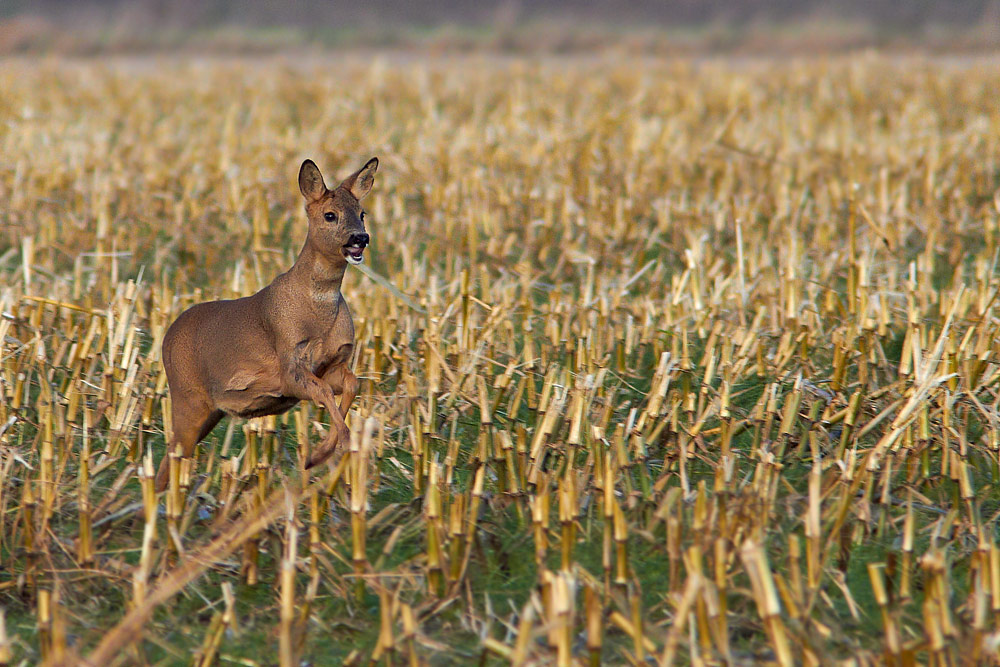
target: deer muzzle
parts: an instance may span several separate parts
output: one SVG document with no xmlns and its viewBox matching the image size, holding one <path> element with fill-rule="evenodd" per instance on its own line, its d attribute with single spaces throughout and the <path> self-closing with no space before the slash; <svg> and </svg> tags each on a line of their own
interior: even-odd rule
<svg viewBox="0 0 1000 667">
<path fill-rule="evenodd" d="M 370 238 L 367 233 L 356 233 L 351 236 L 343 249 L 345 257 L 350 264 L 358 264 L 362 262 L 364 249 L 368 245 Z"/>
</svg>

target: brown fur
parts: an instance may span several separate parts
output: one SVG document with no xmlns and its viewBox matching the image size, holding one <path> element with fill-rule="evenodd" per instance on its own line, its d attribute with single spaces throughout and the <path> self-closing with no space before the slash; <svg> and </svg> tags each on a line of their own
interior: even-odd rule
<svg viewBox="0 0 1000 667">
<path fill-rule="evenodd" d="M 358 380 L 348 366 L 353 351 L 354 329 L 351 313 L 340 291 L 347 263 L 344 248 L 353 234 L 365 232 L 361 199 L 371 190 L 378 161 L 374 158 L 332 190 L 327 188 L 316 164 L 306 159 L 299 172 L 299 187 L 305 199 L 309 226 L 305 244 L 293 266 L 256 294 L 243 298 L 197 304 L 181 314 L 169 328 L 161 345 L 172 405 L 173 433 L 167 453 L 179 450 L 182 457 L 192 457 L 196 443 L 206 436 L 225 414 L 246 418 L 283 413 L 302 400 L 311 400 L 327 408 L 332 421 L 328 435 L 306 464 L 308 469 L 326 460 L 350 435 L 344 419 L 358 391 Z M 168 484 L 170 456 L 165 456 L 157 472 L 156 489 L 161 492 Z M 335 221 L 326 221 L 326 213 L 335 213 Z M 335 402 L 335 395 L 342 396 L 339 407 Z"/>
</svg>

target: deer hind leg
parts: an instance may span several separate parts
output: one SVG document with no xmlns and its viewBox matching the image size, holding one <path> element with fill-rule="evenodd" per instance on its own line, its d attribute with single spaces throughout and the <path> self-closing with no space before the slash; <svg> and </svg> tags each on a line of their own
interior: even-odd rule
<svg viewBox="0 0 1000 667">
<path fill-rule="evenodd" d="M 331 410 L 331 435 L 337 433 L 337 440 L 326 443 L 313 453 L 306 464 L 307 470 L 321 463 L 330 457 L 344 440 L 349 438 L 349 431 L 344 420 L 359 390 L 359 380 L 346 364 L 342 364 L 328 370 L 321 379 L 330 387 L 334 394 L 341 396 L 339 410 Z"/>
<path fill-rule="evenodd" d="M 224 415 L 222 411 L 214 409 L 209 403 L 178 400 L 172 402 L 172 412 L 173 436 L 169 442 L 167 451 L 162 460 L 157 473 L 154 489 L 158 492 L 165 490 L 169 481 L 169 461 L 170 453 L 180 447 L 182 458 L 192 458 L 196 444 L 207 436 Z"/>
</svg>

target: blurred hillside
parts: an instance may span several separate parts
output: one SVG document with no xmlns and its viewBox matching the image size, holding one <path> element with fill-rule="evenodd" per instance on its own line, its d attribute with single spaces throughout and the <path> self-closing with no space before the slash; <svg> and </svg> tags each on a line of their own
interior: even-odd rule
<svg viewBox="0 0 1000 667">
<path fill-rule="evenodd" d="M 946 2 L 911 0 L 616 0 L 600 3 L 553 0 L 484 2 L 431 0 L 373 0 L 363 3 L 322 0 L 242 0 L 5 0 L 0 3 L 0 53 L 62 52 L 67 53 L 132 52 L 187 49 L 227 52 L 263 52 L 293 48 L 416 48 L 526 52 L 577 52 L 611 48 L 654 53 L 701 52 L 832 51 L 863 47 L 929 50 L 980 51 L 1000 47 L 1000 0 L 953 0 Z"/>
</svg>

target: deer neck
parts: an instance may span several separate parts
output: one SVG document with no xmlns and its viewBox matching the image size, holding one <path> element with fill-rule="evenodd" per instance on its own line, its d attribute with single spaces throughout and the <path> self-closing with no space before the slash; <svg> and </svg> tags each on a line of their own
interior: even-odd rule
<svg viewBox="0 0 1000 667">
<path fill-rule="evenodd" d="M 302 283 L 309 293 L 324 300 L 339 293 L 347 266 L 346 260 L 342 257 L 331 258 L 316 250 L 308 236 L 305 244 L 290 272 Z"/>
</svg>

